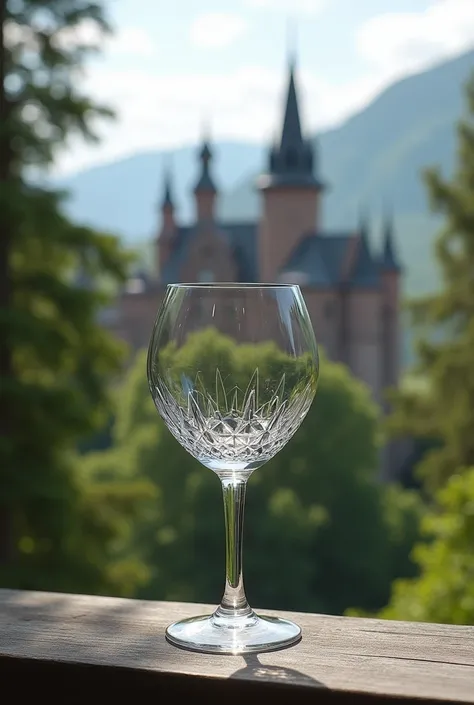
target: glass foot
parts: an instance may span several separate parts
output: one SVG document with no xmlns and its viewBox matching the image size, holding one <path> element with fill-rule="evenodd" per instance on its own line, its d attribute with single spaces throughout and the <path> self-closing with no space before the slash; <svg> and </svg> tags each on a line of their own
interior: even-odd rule
<svg viewBox="0 0 474 705">
<path fill-rule="evenodd" d="M 301 638 L 301 628 L 291 621 L 269 616 L 258 616 L 253 611 L 246 616 L 220 616 L 217 612 L 211 615 L 195 617 L 173 623 L 166 629 L 166 638 L 172 644 L 189 650 L 207 653 L 236 654 L 243 653 L 273 651 L 297 643 Z"/>
</svg>

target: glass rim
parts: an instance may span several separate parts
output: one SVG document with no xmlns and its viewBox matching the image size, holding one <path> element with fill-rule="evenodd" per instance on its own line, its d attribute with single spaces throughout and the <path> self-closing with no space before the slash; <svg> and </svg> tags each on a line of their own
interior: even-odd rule
<svg viewBox="0 0 474 705">
<path fill-rule="evenodd" d="M 173 283 L 167 284 L 167 288 L 185 288 L 189 289 L 196 288 L 206 288 L 237 289 L 241 288 L 254 289 L 300 289 L 299 284 L 279 283 L 257 283 L 235 282 L 210 282 L 208 283 L 192 282 L 186 283 Z"/>
</svg>

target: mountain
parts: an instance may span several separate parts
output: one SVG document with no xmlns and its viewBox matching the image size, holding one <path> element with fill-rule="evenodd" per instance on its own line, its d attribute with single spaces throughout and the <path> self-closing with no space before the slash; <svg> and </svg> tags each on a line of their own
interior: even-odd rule
<svg viewBox="0 0 474 705">
<path fill-rule="evenodd" d="M 455 152 L 455 125 L 463 111 L 463 86 L 474 66 L 474 50 L 422 72 L 398 81 L 380 94 L 371 104 L 338 127 L 320 134 L 315 140 L 320 158 L 320 174 L 330 186 L 325 196 L 323 212 L 324 228 L 329 230 L 356 225 L 360 207 L 371 209 L 374 215 L 374 240 L 379 234 L 381 212 L 385 203 L 395 215 L 401 254 L 407 270 L 407 289 L 411 294 L 436 286 L 436 273 L 431 257 L 431 245 L 438 223 L 428 212 L 427 202 L 420 175 L 425 166 L 438 165 L 447 176 L 452 172 Z M 161 192 L 162 171 L 170 156 L 169 152 L 155 151 L 134 155 L 125 159 L 81 172 L 61 182 L 72 194 L 67 210 L 76 219 L 120 234 L 129 242 L 144 241 L 156 232 L 159 215 L 157 205 Z M 222 216 L 230 220 L 254 217 L 259 210 L 258 196 L 253 187 L 254 178 L 266 165 L 266 146 L 234 142 L 225 142 L 214 145 L 216 176 L 222 190 L 219 209 Z M 181 218 L 188 220 L 193 216 L 190 192 L 197 170 L 196 147 L 188 146 L 173 152 L 172 161 L 177 201 Z"/>
<path fill-rule="evenodd" d="M 320 153 L 320 174 L 331 186 L 325 202 L 325 214 L 329 227 L 338 227 L 350 223 L 361 203 L 377 203 L 386 198 L 397 212 L 418 212 L 425 208 L 425 199 L 419 176 L 420 170 L 428 164 L 438 164 L 451 171 L 454 154 L 454 126 L 464 108 L 462 87 L 474 65 L 474 50 L 455 59 L 399 81 L 384 91 L 366 108 L 346 121 L 343 125 L 320 135 L 315 141 Z M 227 195 L 224 204 L 224 213 L 230 217 L 241 210 L 254 214 L 257 209 L 257 197 L 249 180 Z"/>
<path fill-rule="evenodd" d="M 439 222 L 429 214 L 421 173 L 426 166 L 439 166 L 446 175 L 452 174 L 456 145 L 456 124 L 463 112 L 464 106 L 463 86 L 474 67 L 474 50 L 436 66 L 422 73 L 408 77 L 390 86 L 367 107 L 337 128 L 326 132 L 315 138 L 320 157 L 320 175 L 330 185 L 324 199 L 324 227 L 330 230 L 355 225 L 361 207 L 371 209 L 376 218 L 386 206 L 395 214 L 402 259 L 407 267 L 407 286 L 410 293 L 426 290 L 436 285 L 436 275 L 431 256 L 431 243 Z M 226 194 L 222 206 L 224 215 L 230 219 L 244 215 L 254 216 L 258 211 L 258 197 L 253 188 L 253 177 L 241 182 L 238 187 Z M 380 233 L 380 223 L 375 220 L 376 236 Z"/>
<path fill-rule="evenodd" d="M 185 221 L 191 220 L 193 213 L 193 204 L 190 195 L 196 179 L 198 166 L 196 146 L 186 146 L 173 151 L 157 150 L 135 154 L 120 160 L 85 170 L 59 181 L 57 185 L 69 191 L 70 197 L 67 207 L 68 214 L 76 220 L 120 235 L 129 243 L 146 240 L 156 235 L 160 214 L 158 205 L 162 195 L 163 170 L 170 165 L 173 173 L 173 188 L 180 218 Z M 222 142 L 213 147 L 216 180 L 224 192 L 235 188 L 242 176 L 258 169 L 264 158 L 264 146 L 239 142 Z"/>
</svg>

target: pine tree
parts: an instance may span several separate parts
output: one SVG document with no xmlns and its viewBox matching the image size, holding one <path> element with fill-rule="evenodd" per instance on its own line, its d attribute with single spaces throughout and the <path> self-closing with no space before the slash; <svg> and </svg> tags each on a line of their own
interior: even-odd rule
<svg viewBox="0 0 474 705">
<path fill-rule="evenodd" d="M 84 40 L 94 32 L 99 36 L 108 29 L 99 4 L 85 0 L 0 0 L 1 29 L 0 54 L 0 415 L 1 430 L 0 461 L 0 584 L 24 587 L 42 587 L 46 582 L 50 588 L 100 589 L 100 560 L 91 561 L 89 574 L 84 567 L 88 560 L 88 527 L 94 527 L 90 506 L 83 508 L 81 525 L 81 507 L 91 493 L 83 491 L 83 481 L 75 476 L 73 450 L 79 439 L 92 432 L 105 419 L 110 381 L 121 365 L 121 348 L 96 322 L 98 308 L 107 300 L 96 281 L 99 274 L 118 281 L 124 278 L 127 260 L 114 238 L 71 223 L 63 213 L 63 194 L 37 186 L 39 172 L 49 166 L 69 136 L 80 135 L 93 141 L 92 121 L 108 112 L 80 93 L 77 73 L 92 48 Z M 94 284 L 88 287 L 78 286 L 73 274 L 79 270 Z"/>
<path fill-rule="evenodd" d="M 410 303 L 413 321 L 419 332 L 418 363 L 416 371 L 423 383 L 416 388 L 402 390 L 393 396 L 395 410 L 390 423 L 394 435 L 405 434 L 430 440 L 432 447 L 419 466 L 419 474 L 429 492 L 442 487 L 452 475 L 458 473 L 460 468 L 474 466 L 474 211 L 474 74 L 467 86 L 468 113 L 458 126 L 458 149 L 455 173 L 450 181 L 444 179 L 437 168 L 426 171 L 425 179 L 433 210 L 444 216 L 445 226 L 436 241 L 435 252 L 442 277 L 442 284 L 438 292 Z"/>
</svg>

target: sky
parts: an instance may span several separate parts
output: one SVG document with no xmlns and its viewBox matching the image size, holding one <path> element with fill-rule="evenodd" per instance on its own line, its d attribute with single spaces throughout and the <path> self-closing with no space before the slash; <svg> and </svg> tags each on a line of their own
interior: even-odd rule
<svg viewBox="0 0 474 705">
<path fill-rule="evenodd" d="M 98 57 L 88 63 L 81 88 L 116 111 L 116 122 L 100 124 L 101 145 L 92 147 L 72 141 L 57 162 L 56 171 L 64 174 L 154 148 L 172 149 L 199 140 L 205 130 L 216 140 L 269 141 L 275 134 L 281 119 L 289 53 L 296 53 L 305 130 L 314 132 L 339 123 L 361 108 L 398 77 L 412 73 L 474 46 L 474 0 L 109 0 L 105 4 L 115 32 Z"/>
</svg>

